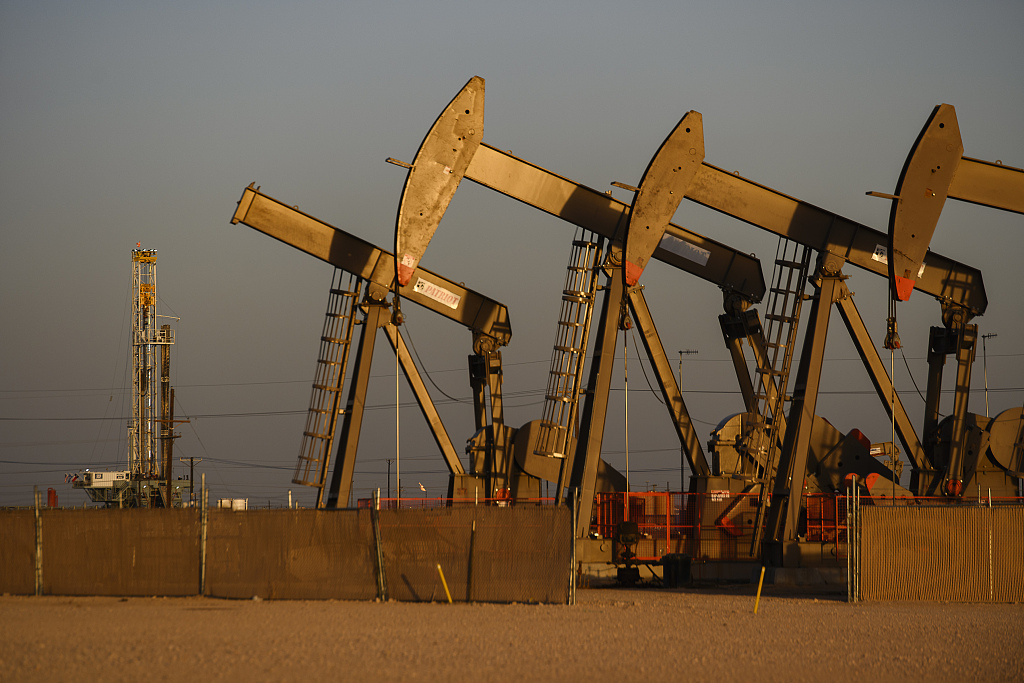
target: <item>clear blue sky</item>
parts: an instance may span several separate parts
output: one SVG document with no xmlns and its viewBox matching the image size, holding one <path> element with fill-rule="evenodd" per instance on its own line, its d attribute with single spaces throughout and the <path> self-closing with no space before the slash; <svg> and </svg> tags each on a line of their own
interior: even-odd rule
<svg viewBox="0 0 1024 683">
<path fill-rule="evenodd" d="M 474 74 L 487 79 L 485 141 L 602 191 L 614 180 L 635 185 L 660 142 L 687 109 L 703 113 L 708 162 L 884 231 L 890 204 L 863 193 L 892 191 L 909 148 L 935 104 L 955 104 L 967 156 L 1024 166 L 1024 87 L 1020 51 L 1024 6 L 1018 2 L 516 2 L 53 2 L 37 0 L 0 4 L 0 317 L 0 505 L 29 504 L 33 485 L 56 488 L 64 505 L 85 502 L 62 481 L 67 471 L 124 466 L 131 250 L 137 242 L 158 250 L 159 313 L 180 316 L 172 364 L 178 414 L 193 417 L 175 446 L 177 456 L 200 458 L 214 497 L 250 497 L 250 504 L 284 504 L 289 489 L 305 504 L 313 491 L 290 483 L 305 417 L 332 268 L 229 220 L 243 188 L 254 181 L 272 196 L 389 249 L 404 173 L 384 158 L 410 159 L 445 102 Z M 468 182 L 460 188 L 423 265 L 507 304 L 513 321 L 514 339 L 504 353 L 510 425 L 538 418 L 572 228 Z M 983 271 L 991 306 L 978 323 L 987 334 L 991 413 L 1021 404 L 1024 394 L 1020 262 L 1024 252 L 1023 217 L 949 202 L 931 248 Z M 741 405 L 717 323 L 721 297 L 714 287 L 657 263 L 645 273 L 647 295 L 670 356 L 678 349 L 699 349 L 682 364 L 688 404 L 703 434 Z M 844 431 L 858 426 L 877 442 L 889 439 L 889 426 L 840 324 L 831 333 L 820 412 Z M 630 364 L 630 456 L 634 487 L 679 485 L 678 446 L 662 407 L 647 392 L 634 355 Z M 395 457 L 394 363 L 381 344 L 355 483 L 357 496 L 385 484 L 386 459 Z M 418 311 L 409 311 L 409 331 L 427 371 L 448 394 L 467 399 L 470 333 Z M 403 484 L 441 494 L 447 477 L 414 407 L 401 410 Z M 763 258 L 769 276 L 774 237 L 684 201 L 675 222 Z M 914 380 L 924 386 L 927 327 L 939 323 L 937 303 L 918 293 L 900 309 L 901 334 Z M 885 283 L 851 267 L 849 285 L 879 344 L 885 332 Z M 625 414 L 621 391 L 613 398 L 605 458 L 621 466 Z M 441 406 L 455 444 L 470 436 L 470 406 L 458 403 Z M 899 356 L 894 378 L 920 428 L 921 403 Z M 985 414 L 980 361 L 970 408 Z"/>
</svg>

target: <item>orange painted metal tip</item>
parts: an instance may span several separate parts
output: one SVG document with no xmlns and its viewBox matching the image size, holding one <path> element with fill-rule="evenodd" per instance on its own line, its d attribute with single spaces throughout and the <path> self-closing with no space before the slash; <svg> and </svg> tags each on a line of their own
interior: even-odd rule
<svg viewBox="0 0 1024 683">
<path fill-rule="evenodd" d="M 905 301 L 909 300 L 915 285 L 915 280 L 899 276 L 895 276 L 895 288 L 897 297 L 899 301 Z"/>
<path fill-rule="evenodd" d="M 643 268 L 634 264 L 629 261 L 625 261 L 625 271 L 624 273 L 627 286 L 633 286 L 637 284 L 643 272 Z"/>
<path fill-rule="evenodd" d="M 416 268 L 400 264 L 399 262 L 397 275 L 399 284 L 402 286 L 407 286 Z"/>
</svg>

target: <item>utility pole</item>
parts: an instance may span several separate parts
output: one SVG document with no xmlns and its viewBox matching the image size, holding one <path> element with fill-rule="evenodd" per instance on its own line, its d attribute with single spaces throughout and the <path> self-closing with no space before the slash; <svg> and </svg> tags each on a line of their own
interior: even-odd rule
<svg viewBox="0 0 1024 683">
<path fill-rule="evenodd" d="M 984 379 L 985 393 L 986 417 L 989 417 L 989 403 L 988 392 L 987 369 L 987 360 L 986 339 L 999 336 L 995 333 L 982 334 L 983 344 L 983 363 Z"/>
<path fill-rule="evenodd" d="M 188 457 L 190 458 L 178 458 L 183 463 L 188 462 L 190 466 L 189 485 L 189 498 L 190 504 L 194 504 L 194 488 L 193 484 L 194 480 L 194 465 L 196 461 L 202 462 L 203 458 Z"/>
</svg>

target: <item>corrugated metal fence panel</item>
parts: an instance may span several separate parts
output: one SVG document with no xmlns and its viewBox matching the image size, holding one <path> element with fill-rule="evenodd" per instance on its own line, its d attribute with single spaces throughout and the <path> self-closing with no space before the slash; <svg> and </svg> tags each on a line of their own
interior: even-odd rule
<svg viewBox="0 0 1024 683">
<path fill-rule="evenodd" d="M 33 510 L 4 511 L 0 523 L 0 575 L 0 593 L 30 595 L 35 593 L 35 514 Z"/>
<path fill-rule="evenodd" d="M 493 508 L 488 516 L 477 522 L 477 535 L 472 554 L 473 572 L 471 593 L 473 601 L 496 602 L 524 601 L 552 603 L 565 603 L 568 598 L 573 529 L 571 512 L 567 507 L 541 506 L 517 506 L 513 508 Z M 506 520 L 509 512 L 513 513 L 511 521 Z"/>
<path fill-rule="evenodd" d="M 1004 508 L 1003 512 L 994 516 L 992 550 L 994 574 L 993 600 L 997 602 L 1024 602 L 1024 507 Z M 1002 538 L 1001 542 L 995 541 Z"/>
<path fill-rule="evenodd" d="M 381 510 L 381 544 L 390 598 L 409 601 L 447 599 L 436 567 L 440 563 L 454 601 L 565 602 L 568 597 L 572 527 L 570 511 L 564 507 L 519 505 L 510 507 L 472 506 L 426 510 Z M 377 594 L 376 544 L 370 510 L 265 510 L 237 511 L 210 509 L 207 518 L 205 579 L 206 595 L 231 598 L 330 599 L 373 599 Z M 71 595 L 194 595 L 200 592 L 202 521 L 200 510 L 58 510 L 42 510 L 43 593 Z M 29 595 L 35 593 L 35 515 L 30 511 L 4 511 L 0 517 L 0 591 Z"/>
<path fill-rule="evenodd" d="M 466 506 L 426 510 L 381 510 L 380 523 L 386 580 L 390 598 L 405 601 L 447 600 L 438 567 L 442 571 L 453 601 L 502 602 L 565 602 L 568 597 L 572 528 L 570 511 L 565 507 L 542 506 Z"/>
<path fill-rule="evenodd" d="M 208 516 L 206 594 L 226 598 L 331 599 L 373 599 L 376 595 L 375 553 L 369 512 L 352 510 L 264 510 L 238 511 L 211 509 Z"/>
<path fill-rule="evenodd" d="M 149 510 L 88 509 L 84 510 L 48 510 L 42 512 L 43 592 L 47 594 L 70 595 L 180 596 L 197 594 L 199 584 L 199 515 L 197 511 L 184 509 Z"/>
<path fill-rule="evenodd" d="M 1021 593 L 1022 561 L 1024 542 L 1024 516 L 1021 508 L 1007 507 L 985 508 L 979 507 L 863 506 L 862 511 L 860 597 L 865 600 L 935 600 L 969 602 L 1012 600 Z"/>
</svg>

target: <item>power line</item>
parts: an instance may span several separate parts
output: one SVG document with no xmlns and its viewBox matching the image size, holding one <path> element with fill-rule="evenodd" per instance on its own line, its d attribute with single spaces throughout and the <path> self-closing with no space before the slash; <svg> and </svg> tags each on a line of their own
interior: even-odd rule
<svg viewBox="0 0 1024 683">
<path fill-rule="evenodd" d="M 11 397 L 6 395 L 39 393 L 44 394 L 75 393 L 84 393 L 107 394 L 130 391 L 124 387 L 106 388 L 51 389 L 0 389 L 0 399 Z M 312 384 L 312 379 L 284 380 L 249 382 L 199 383 L 187 384 L 175 384 L 176 388 L 207 388 L 230 387 L 265 386 L 295 384 Z M 529 365 L 548 364 L 550 360 L 537 360 L 507 363 L 503 363 L 503 367 L 511 367 Z M 692 363 L 732 363 L 732 359 L 710 358 L 701 358 L 688 361 Z M 858 356 L 849 358 L 825 358 L 824 363 L 837 362 L 862 362 Z M 431 370 L 430 374 L 435 374 L 455 372 L 467 372 L 466 368 Z M 1024 353 L 1006 353 L 1004 354 L 992 354 L 994 358 L 1023 357 Z M 906 357 L 906 359 L 916 361 L 927 360 L 927 357 Z M 375 374 L 371 377 L 390 377 L 390 374 Z M 453 399 L 459 401 L 464 401 L 468 399 Z"/>
</svg>

